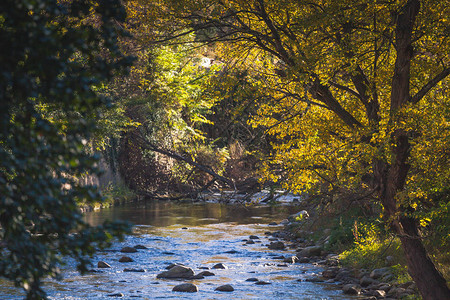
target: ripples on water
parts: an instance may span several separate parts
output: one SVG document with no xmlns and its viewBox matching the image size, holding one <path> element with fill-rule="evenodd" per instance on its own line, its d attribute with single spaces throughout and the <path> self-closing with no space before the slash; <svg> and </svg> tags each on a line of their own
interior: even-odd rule
<svg viewBox="0 0 450 300">
<path fill-rule="evenodd" d="M 292 251 L 274 251 L 267 248 L 268 241 L 265 232 L 274 230 L 273 226 L 265 225 L 274 220 L 279 221 L 295 211 L 295 207 L 256 207 L 248 208 L 209 203 L 205 204 L 192 204 L 155 203 L 145 206 L 130 205 L 125 207 L 113 208 L 87 214 L 85 219 L 95 226 L 106 219 L 115 219 L 130 220 L 137 224 L 132 235 L 128 236 L 124 242 L 115 244 L 107 251 L 98 253 L 93 260 L 94 265 L 101 260 L 111 265 L 110 269 L 95 269 L 100 273 L 90 273 L 82 276 L 77 273 L 73 262 L 69 261 L 63 272 L 65 278 L 61 281 L 49 281 L 46 286 L 50 299 L 115 299 L 107 294 L 121 293 L 125 296 L 121 299 L 347 299 L 340 290 L 334 289 L 333 285 L 312 283 L 299 281 L 318 273 L 322 270 L 309 264 L 288 264 L 282 267 L 283 262 L 272 258 L 278 255 L 293 255 Z M 229 268 L 209 270 L 217 275 L 198 280 L 182 281 L 178 280 L 156 279 L 156 275 L 163 271 L 171 263 L 181 263 L 193 268 L 196 274 L 202 271 L 201 267 L 211 267 L 217 263 L 224 263 Z M 118 251 L 125 246 L 133 246 L 139 244 L 148 247 L 135 253 L 125 254 L 135 260 L 130 263 L 117 262 L 124 254 Z M 192 282 L 198 286 L 199 292 L 194 294 L 173 292 L 171 288 L 183 282 Z M 21 299 L 24 295 L 4 283 L 0 289 L 0 299 Z M 230 293 L 213 291 L 222 284 L 231 284 L 236 291 Z M 246 245 L 243 239 L 248 239 L 249 235 L 259 235 L 261 243 Z M 245 280 L 252 277 L 272 283 L 269 285 L 256 285 Z M 144 269 L 145 273 L 123 272 L 124 268 Z M 234 255 L 225 252 L 235 250 Z"/>
</svg>

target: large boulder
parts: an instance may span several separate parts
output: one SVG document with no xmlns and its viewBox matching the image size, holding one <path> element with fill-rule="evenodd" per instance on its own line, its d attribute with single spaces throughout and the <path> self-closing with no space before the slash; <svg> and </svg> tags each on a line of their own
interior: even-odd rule
<svg viewBox="0 0 450 300">
<path fill-rule="evenodd" d="M 191 268 L 184 266 L 179 265 L 175 265 L 174 267 L 157 275 L 157 278 L 190 278 L 194 276 L 194 272 Z"/>
<path fill-rule="evenodd" d="M 179 265 L 184 266 L 186 266 L 184 264 L 180 263 L 172 263 L 165 268 L 168 270 L 169 270 L 175 266 Z"/>
<path fill-rule="evenodd" d="M 179 292 L 187 292 L 191 293 L 198 292 L 198 287 L 195 285 L 191 283 L 184 283 L 179 285 L 178 285 L 173 288 L 172 291 Z"/>
<path fill-rule="evenodd" d="M 297 252 L 296 256 L 300 258 L 301 257 L 307 257 L 320 256 L 322 251 L 322 247 L 320 246 L 309 246 L 311 247 L 307 247 L 298 252 Z"/>
</svg>

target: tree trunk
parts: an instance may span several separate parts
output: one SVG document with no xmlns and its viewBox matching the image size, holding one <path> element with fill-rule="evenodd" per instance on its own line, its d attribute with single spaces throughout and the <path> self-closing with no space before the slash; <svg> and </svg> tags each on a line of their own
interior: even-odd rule
<svg viewBox="0 0 450 300">
<path fill-rule="evenodd" d="M 428 255 L 422 243 L 415 219 L 406 216 L 409 208 L 397 203 L 396 197 L 398 192 L 403 190 L 408 172 L 409 168 L 407 161 L 409 154 L 410 146 L 406 132 L 400 131 L 395 133 L 394 139 L 396 142 L 396 146 L 393 150 L 393 154 L 395 158 L 391 165 L 381 160 L 376 161 L 374 167 L 374 174 L 377 180 L 380 198 L 384 207 L 387 219 L 391 222 L 392 227 L 394 231 L 400 238 L 407 262 L 408 267 L 408 271 L 418 288 L 420 293 L 425 300 L 446 300 L 450 299 L 450 291 L 443 276 L 436 268 L 434 264 Z"/>
<path fill-rule="evenodd" d="M 417 228 L 416 221 L 411 218 L 400 218 L 398 225 L 402 226 L 395 231 L 401 231 L 400 238 L 407 261 L 409 273 L 415 282 L 424 300 L 445 300 L 450 299 L 450 291 L 443 276 L 436 268 L 426 251 L 421 241 Z"/>
</svg>

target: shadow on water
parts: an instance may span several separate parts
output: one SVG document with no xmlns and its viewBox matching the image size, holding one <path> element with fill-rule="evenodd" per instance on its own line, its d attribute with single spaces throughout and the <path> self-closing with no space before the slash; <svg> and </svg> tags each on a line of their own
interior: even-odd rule
<svg viewBox="0 0 450 300">
<path fill-rule="evenodd" d="M 280 229 L 280 227 L 266 225 L 273 221 L 279 221 L 298 210 L 293 206 L 259 206 L 245 207 L 241 205 L 228 205 L 213 203 L 190 203 L 155 202 L 143 204 L 133 204 L 87 213 L 84 220 L 95 226 L 106 220 L 126 220 L 136 223 L 133 234 L 127 236 L 124 242 L 117 242 L 107 251 L 100 252 L 92 259 L 95 267 L 98 261 L 106 261 L 112 268 L 103 269 L 93 268 L 96 272 L 81 276 L 76 272 L 74 263 L 69 260 L 63 270 L 64 277 L 62 281 L 49 280 L 45 285 L 50 299 L 111 299 L 110 294 L 123 293 L 122 299 L 307 299 L 349 299 L 330 284 L 320 284 L 304 281 L 310 276 L 320 273 L 321 269 L 309 264 L 283 264 L 273 256 L 292 255 L 293 251 L 269 250 L 267 246 L 269 242 L 266 232 Z M 198 286 L 200 292 L 191 294 L 172 292 L 172 287 L 184 282 L 179 280 L 156 279 L 156 275 L 162 272 L 169 263 L 182 263 L 192 268 L 196 274 L 207 269 L 216 275 L 204 279 L 188 280 Z M 135 253 L 124 254 L 132 258 L 134 262 L 120 263 L 119 258 L 125 255 L 119 251 L 123 246 L 133 246 L 138 244 L 147 247 Z M 0 299 L 21 299 L 17 290 L 4 283 L 0 283 Z M 230 284 L 236 289 L 233 293 L 216 292 L 215 288 L 224 284 Z M 246 280 L 252 277 L 271 283 L 267 285 L 258 285 Z M 250 235 L 258 235 L 255 244 L 247 244 L 243 241 L 248 239 Z M 224 263 L 225 269 L 211 269 L 216 263 Z M 125 272 L 125 268 L 139 270 L 144 272 Z"/>
</svg>

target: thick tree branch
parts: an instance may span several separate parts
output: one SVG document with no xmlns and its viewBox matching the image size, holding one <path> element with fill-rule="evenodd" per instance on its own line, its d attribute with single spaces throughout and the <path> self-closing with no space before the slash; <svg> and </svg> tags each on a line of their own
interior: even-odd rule
<svg viewBox="0 0 450 300">
<path fill-rule="evenodd" d="M 259 8 L 261 12 L 261 16 L 264 21 L 269 29 L 272 35 L 274 42 L 276 51 L 281 54 L 285 63 L 291 66 L 295 64 L 294 62 L 284 47 L 279 33 L 277 29 L 268 15 L 264 5 L 264 1 L 262 0 L 258 0 L 259 4 Z"/>
<path fill-rule="evenodd" d="M 308 90 L 314 98 L 321 102 L 326 104 L 329 109 L 331 110 L 343 121 L 351 128 L 362 127 L 362 124 L 351 115 L 348 111 L 344 109 L 341 105 L 334 97 L 328 87 L 321 84 L 316 79 L 308 88 Z"/>
<path fill-rule="evenodd" d="M 410 102 L 414 103 L 415 104 L 419 102 L 425 95 L 441 81 L 447 77 L 450 73 L 450 68 L 445 68 L 443 71 L 438 74 L 420 89 L 414 96 L 410 98 Z"/>
</svg>

